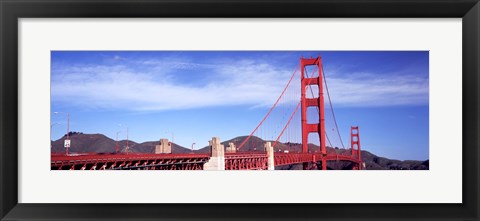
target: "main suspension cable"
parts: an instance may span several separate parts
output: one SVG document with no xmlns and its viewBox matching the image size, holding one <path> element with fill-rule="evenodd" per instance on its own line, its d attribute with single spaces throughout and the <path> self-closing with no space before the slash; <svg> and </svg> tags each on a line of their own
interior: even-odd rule
<svg viewBox="0 0 480 221">
<path fill-rule="evenodd" d="M 325 87 L 326 89 L 329 102 L 332 114 L 336 128 L 338 136 L 339 136 L 340 140 L 341 143 L 343 148 L 345 149 L 342 138 L 338 129 L 338 125 L 336 119 L 333 107 L 330 96 L 326 79 L 324 70 L 322 65 L 321 67 L 323 75 L 323 79 L 325 83 Z"/>
<path fill-rule="evenodd" d="M 286 90 L 290 84 L 292 80 L 296 74 L 298 69 L 300 65 L 300 62 L 295 69 L 295 70 L 291 77 L 286 86 L 279 97 L 262 120 L 251 133 L 239 146 L 238 149 L 242 148 L 248 141 L 250 138 L 257 130 L 267 118 L 276 106 L 284 94 Z"/>
</svg>

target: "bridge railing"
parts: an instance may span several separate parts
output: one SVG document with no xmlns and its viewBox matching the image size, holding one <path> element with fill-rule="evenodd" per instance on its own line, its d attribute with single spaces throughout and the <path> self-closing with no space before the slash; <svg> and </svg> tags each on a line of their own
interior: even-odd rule
<svg viewBox="0 0 480 221">
<path fill-rule="evenodd" d="M 190 158 L 209 158 L 211 154 L 156 154 L 134 153 L 127 154 L 99 154 L 77 155 L 71 155 L 67 156 L 63 155 L 51 155 L 51 162 L 58 161 L 73 161 L 84 160 L 82 161 L 89 160 L 116 160 L 120 159 L 121 160 L 125 159 L 129 160 L 136 159 L 164 159 L 169 158 L 167 159 Z"/>
<path fill-rule="evenodd" d="M 226 159 L 233 158 L 254 158 L 263 157 L 267 157 L 267 153 L 265 152 L 239 152 L 235 153 L 225 153 L 225 157 Z"/>
</svg>

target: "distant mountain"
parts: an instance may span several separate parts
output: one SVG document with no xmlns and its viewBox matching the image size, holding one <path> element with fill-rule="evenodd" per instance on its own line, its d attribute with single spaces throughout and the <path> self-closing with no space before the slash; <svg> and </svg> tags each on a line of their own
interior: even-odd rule
<svg viewBox="0 0 480 221">
<path fill-rule="evenodd" d="M 69 137 L 71 141 L 71 146 L 69 149 L 69 153 L 114 153 L 116 149 L 116 141 L 101 134 L 92 134 L 74 133 L 70 133 Z M 129 140 L 128 143 L 129 147 L 129 152 L 144 153 L 154 153 L 155 145 L 159 144 L 159 141 L 151 141 L 147 142 L 139 143 Z M 64 136 L 56 141 L 52 141 L 52 153 L 61 153 L 65 152 L 64 143 L 66 136 Z M 192 149 L 188 149 L 184 147 L 174 144 L 172 151 L 174 153 L 190 153 Z M 118 144 L 120 152 L 125 152 L 127 141 L 125 140 L 119 140 Z"/>
<path fill-rule="evenodd" d="M 362 161 L 365 162 L 367 170 L 429 170 L 429 160 L 424 161 L 408 160 L 403 161 L 381 157 L 364 150 L 362 150 Z M 245 152 L 256 151 L 263 152 L 264 148 L 263 146 L 266 141 L 253 135 L 244 145 L 241 149 L 237 150 L 240 152 Z M 286 150 L 290 152 L 301 152 L 301 144 L 297 143 L 276 143 L 274 150 L 276 152 L 282 152 Z M 326 164 L 328 169 L 343 170 L 352 170 L 353 164 L 349 162 L 339 161 L 330 161 Z M 246 136 L 240 136 L 220 143 L 227 147 L 228 143 L 232 142 L 236 145 L 237 149 L 241 143 L 248 137 Z M 297 165 L 279 166 L 275 169 L 282 170 L 289 170 L 302 169 L 304 165 L 298 164 Z M 351 149 L 347 149 L 327 147 L 327 152 L 340 154 L 351 151 Z M 320 147 L 314 144 L 309 144 L 308 146 L 309 152 L 319 152 Z M 208 145 L 196 151 L 200 153 L 208 153 L 211 151 Z M 273 145 L 275 141 L 270 141 Z"/>
<path fill-rule="evenodd" d="M 75 132 L 69 134 L 71 141 L 71 148 L 69 148 L 69 153 L 115 153 L 116 141 L 109 138 L 102 134 L 86 134 Z M 429 170 L 429 160 L 424 161 L 406 160 L 403 161 L 381 157 L 364 150 L 362 150 L 362 160 L 366 165 L 366 169 L 371 170 Z M 128 142 L 130 152 L 143 153 L 154 153 L 155 145 L 159 144 L 159 141 L 150 141 L 141 143 L 137 143 L 130 140 Z M 258 137 L 252 136 L 238 152 L 250 152 L 254 151 L 263 152 L 265 141 Z M 274 152 L 282 152 L 287 151 L 292 152 L 301 152 L 301 144 L 297 143 L 279 143 L 275 145 Z M 344 170 L 351 169 L 353 165 L 349 162 L 337 161 L 329 161 L 327 165 L 327 169 Z M 52 153 L 65 153 L 64 142 L 66 135 L 61 138 L 52 142 Z M 248 136 L 240 136 L 235 138 L 221 142 L 226 148 L 230 142 L 235 144 L 237 149 Z M 191 153 L 191 149 L 175 144 L 174 143 L 172 153 Z M 278 166 L 274 169 L 281 170 L 289 170 L 302 169 L 302 164 L 296 164 L 298 165 Z M 327 152 L 340 154 L 351 151 L 350 149 L 335 148 L 327 147 Z M 125 152 L 126 140 L 122 140 L 118 142 L 120 152 Z M 210 153 L 210 147 L 206 146 L 193 152 L 197 153 Z M 319 152 L 319 146 L 312 144 L 308 145 L 309 152 Z M 273 145 L 274 141 L 270 141 Z"/>
<path fill-rule="evenodd" d="M 381 157 L 375 155 L 367 151 L 362 151 L 362 159 L 366 164 L 366 168 L 370 170 L 381 170 L 385 169 L 390 170 L 429 170 L 429 160 L 422 161 L 410 160 L 405 160 L 403 161 Z"/>
<path fill-rule="evenodd" d="M 145 142 L 132 146 L 130 149 L 131 152 L 146 153 L 154 153 L 155 151 L 155 146 L 159 144 L 159 141 L 148 141 L 150 142 Z M 173 153 L 189 153 L 193 152 L 191 150 L 173 143 L 172 152 Z"/>
</svg>

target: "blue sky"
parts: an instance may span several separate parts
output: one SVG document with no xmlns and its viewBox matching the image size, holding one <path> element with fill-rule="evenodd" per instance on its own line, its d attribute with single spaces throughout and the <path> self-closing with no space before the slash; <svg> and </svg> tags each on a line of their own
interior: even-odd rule
<svg viewBox="0 0 480 221">
<path fill-rule="evenodd" d="M 86 133 L 101 133 L 114 139 L 117 131 L 122 131 L 119 139 L 125 139 L 125 128 L 118 125 L 128 125 L 130 139 L 136 142 L 150 141 L 174 137 L 174 142 L 189 148 L 195 141 L 197 149 L 206 145 L 211 137 L 217 136 L 224 140 L 249 134 L 264 116 L 280 94 L 294 71 L 301 57 L 322 56 L 324 70 L 340 132 L 345 146 L 349 146 L 349 132 L 351 124 L 360 126 L 360 136 L 362 148 L 380 156 L 404 160 L 408 159 L 425 160 L 429 158 L 428 136 L 429 54 L 425 51 L 384 52 L 314 51 L 98 51 L 52 51 L 51 56 L 51 95 L 52 123 L 56 124 L 52 129 L 52 139 L 59 139 L 66 132 L 66 117 L 52 112 L 71 112 L 71 130 Z M 340 146 L 331 118 L 331 111 L 326 109 L 327 132 L 334 146 Z M 284 99 L 284 106 L 292 105 L 283 112 L 292 111 L 296 103 Z M 298 88 L 299 78 L 294 78 L 290 88 Z M 288 98 L 299 99 L 293 89 Z"/>
</svg>

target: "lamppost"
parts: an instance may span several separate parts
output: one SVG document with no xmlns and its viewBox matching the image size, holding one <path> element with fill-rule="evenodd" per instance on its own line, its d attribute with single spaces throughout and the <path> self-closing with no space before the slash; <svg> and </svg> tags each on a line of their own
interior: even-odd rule
<svg viewBox="0 0 480 221">
<path fill-rule="evenodd" d="M 192 142 L 191 149 L 192 154 L 194 151 L 194 145 L 197 143 L 194 142 L 193 144 Z"/>
<path fill-rule="evenodd" d="M 129 132 L 128 127 L 127 125 L 119 124 L 119 126 L 127 128 L 126 129 L 126 146 L 125 151 L 128 155 L 129 145 L 128 147 L 129 139 L 128 134 Z"/>
<path fill-rule="evenodd" d="M 56 122 L 51 124 L 50 133 L 51 147 L 52 149 L 52 130 L 53 126 L 60 124 L 61 123 Z"/>
<path fill-rule="evenodd" d="M 115 153 L 118 153 L 119 149 L 118 138 L 118 134 L 122 132 L 121 131 L 117 131 L 116 134 L 116 142 Z"/>
<path fill-rule="evenodd" d="M 67 157 L 69 155 L 69 151 L 68 150 L 71 144 L 71 142 L 69 138 L 69 134 L 70 130 L 69 132 L 70 122 L 69 124 L 70 118 L 70 114 L 68 111 L 67 113 L 61 112 L 52 112 L 55 114 L 67 114 L 67 129 L 66 138 L 64 142 L 64 146 L 66 149 L 66 153 Z"/>
</svg>

